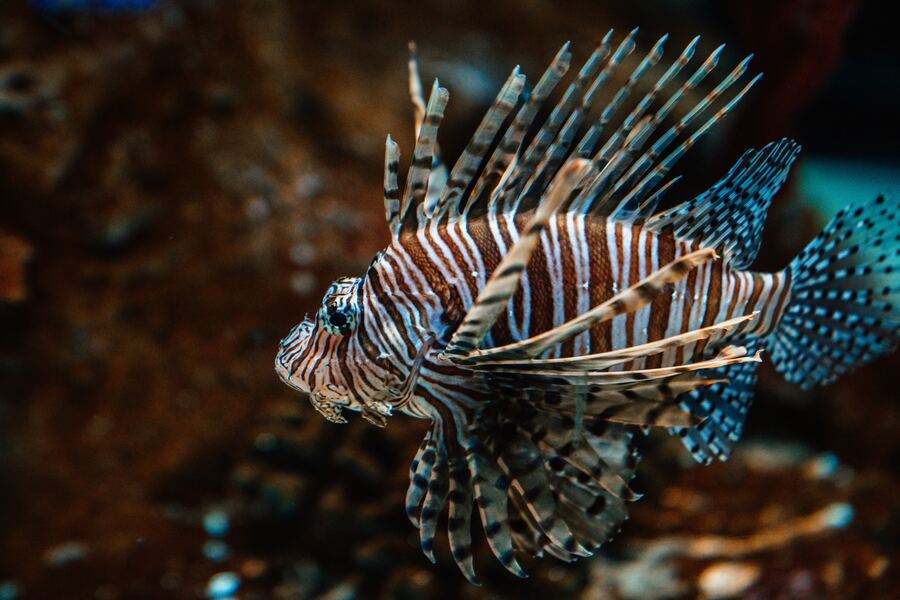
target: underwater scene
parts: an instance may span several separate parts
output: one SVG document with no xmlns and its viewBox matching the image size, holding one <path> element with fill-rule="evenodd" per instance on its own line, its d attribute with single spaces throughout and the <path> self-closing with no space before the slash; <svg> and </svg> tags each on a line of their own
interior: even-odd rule
<svg viewBox="0 0 900 600">
<path fill-rule="evenodd" d="M 0 3 L 0 600 L 131 599 L 353 600 L 506 599 L 583 600 L 900 598 L 900 248 L 900 52 L 888 3 L 874 0 L 529 0 L 318 3 L 286 0 L 19 0 Z"/>
</svg>

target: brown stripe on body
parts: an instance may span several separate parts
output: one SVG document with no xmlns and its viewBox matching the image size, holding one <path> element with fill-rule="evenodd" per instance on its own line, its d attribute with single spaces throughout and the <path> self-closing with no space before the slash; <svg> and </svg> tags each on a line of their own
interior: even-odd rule
<svg viewBox="0 0 900 600">
<path fill-rule="evenodd" d="M 523 334 L 528 336 L 547 331 L 552 325 L 552 293 L 546 268 L 543 244 L 539 241 L 527 264 L 525 271 L 529 281 L 531 293 L 531 327 Z M 468 231 L 481 252 L 486 275 L 490 275 L 503 258 L 488 221 L 488 216 L 468 220 Z M 508 310 L 503 310 L 490 332 L 495 346 L 521 341 L 513 338 L 510 327 Z M 513 304 L 516 318 L 521 322 L 524 316 L 524 292 L 521 283 L 510 300 Z M 498 217 L 498 228 L 508 250 L 515 242 L 509 233 L 504 219 Z M 517 216 L 514 224 L 521 233 L 531 215 L 529 213 Z M 474 296 L 477 296 L 479 290 L 475 290 Z"/>
<path fill-rule="evenodd" d="M 656 341 L 664 338 L 667 330 L 669 315 L 673 300 L 671 290 L 671 286 L 667 286 L 652 303 L 647 336 L 648 341 Z M 674 261 L 676 242 L 670 235 L 660 235 L 657 241 L 658 264 L 662 267 Z M 645 368 L 659 368 L 662 363 L 663 353 L 658 353 L 647 358 Z"/>
<path fill-rule="evenodd" d="M 503 257 L 486 219 L 476 219 L 468 222 L 467 229 L 471 238 L 480 252 L 485 271 L 484 275 L 486 280 L 501 261 Z M 490 332 L 490 336 L 496 346 L 514 341 L 511 333 L 508 314 L 505 309 L 499 314 L 495 323 Z M 477 283 L 474 279 L 471 285 L 472 297 L 476 298 L 480 290 Z M 512 243 L 501 226 L 502 234 L 507 241 L 507 251 Z M 520 289 L 515 293 L 520 296 Z M 510 301 L 515 302 L 515 295 Z"/>
<path fill-rule="evenodd" d="M 706 303 L 705 293 L 706 289 L 706 280 L 712 265 L 707 263 L 696 268 L 692 273 L 694 277 L 693 281 L 688 280 L 685 291 L 686 300 L 684 308 L 688 314 L 682 318 L 681 333 L 685 333 L 696 329 L 702 321 L 702 311 Z M 695 343 L 683 345 L 680 359 L 682 363 L 691 362 L 694 358 Z"/>
<path fill-rule="evenodd" d="M 591 284 L 589 292 L 591 309 L 612 297 L 612 268 L 610 262 L 610 254 L 607 247 L 607 227 L 614 225 L 605 219 L 597 218 L 586 221 L 585 233 L 590 254 L 590 276 Z M 610 321 L 605 321 L 591 328 L 590 333 L 590 352 L 594 353 L 607 351 L 611 350 L 612 325 Z"/>
<path fill-rule="evenodd" d="M 387 361 L 378 359 L 378 351 L 372 340 L 369 339 L 364 327 L 360 324 L 357 329 L 356 339 L 358 351 L 364 358 L 369 363 L 384 371 L 391 375 L 397 375 L 396 371 L 393 366 Z M 367 368 L 360 368 L 358 370 L 362 379 L 365 380 L 367 386 L 372 389 L 378 389 L 383 387 L 384 382 Z M 377 382 L 373 377 L 378 378 Z"/>
<path fill-rule="evenodd" d="M 729 275 L 732 279 L 733 283 L 733 292 L 728 300 L 728 311 L 726 316 L 726 320 L 733 318 L 737 312 L 737 308 L 740 303 L 740 299 L 744 285 L 744 278 L 740 276 L 739 272 L 732 271 Z"/>
<path fill-rule="evenodd" d="M 335 371 L 335 360 L 330 360 L 336 350 L 336 337 L 328 334 L 318 335 L 316 351 L 310 355 L 310 361 L 305 365 L 305 369 L 301 376 L 302 380 L 309 382 L 311 391 L 314 392 L 325 382 L 331 382 L 340 381 Z"/>
<path fill-rule="evenodd" d="M 654 245 L 659 239 L 658 235 L 648 230 L 644 236 L 644 247 L 641 249 L 644 254 L 644 262 L 641 271 L 641 278 L 649 277 L 659 266 L 657 261 L 656 252 Z M 641 330 L 635 332 L 636 339 L 642 344 L 649 342 L 649 322 L 652 306 L 646 306 L 637 313 L 641 316 L 640 322 Z M 633 362 L 632 368 L 645 368 L 646 357 L 641 357 Z"/>
<path fill-rule="evenodd" d="M 477 261 L 471 255 L 472 251 L 465 238 L 462 225 L 457 222 L 444 227 L 437 228 L 437 233 L 445 245 L 450 249 L 454 260 L 459 269 L 463 273 L 467 287 L 473 300 L 477 297 L 479 289 L 479 276 L 488 276 L 483 273 L 478 273 Z M 469 262 L 474 263 L 469 266 Z M 439 253 L 443 251 L 438 249 Z M 489 270 L 485 267 L 489 274 Z"/>
<path fill-rule="evenodd" d="M 524 296 L 525 292 L 522 284 L 527 280 L 531 281 L 525 272 L 519 286 L 511 299 L 513 306 L 513 317 L 516 321 L 517 327 L 524 322 Z M 497 229 L 507 249 L 511 248 L 515 241 L 510 233 L 506 219 L 497 217 Z M 492 246 L 499 257 L 500 249 L 494 234 L 486 224 L 487 232 L 491 239 Z M 513 221 L 513 226 L 518 227 L 525 225 L 526 221 L 523 217 L 522 221 L 516 220 Z M 504 314 L 505 321 L 509 326 L 508 312 Z M 527 332 L 522 335 L 527 336 Z"/>
<path fill-rule="evenodd" d="M 639 254 L 641 251 L 639 244 L 641 228 L 637 227 L 632 227 L 631 236 L 631 245 L 629 257 L 630 264 L 628 281 L 625 284 L 630 287 L 634 285 L 645 275 L 639 272 L 640 266 Z M 626 346 L 629 347 L 635 345 L 634 327 L 635 321 L 635 313 L 631 312 L 626 315 Z"/>
<path fill-rule="evenodd" d="M 422 272 L 429 286 L 439 297 L 444 319 L 454 331 L 461 322 L 466 312 L 467 308 L 457 289 L 444 279 L 438 267 L 434 265 L 415 233 L 401 235 L 400 242 L 410 259 Z M 407 267 L 400 265 L 394 265 L 394 272 L 398 273 Z M 403 285 L 403 280 L 398 276 L 398 284 Z M 421 292 L 421 290 L 403 290 L 407 292 Z M 393 304 L 387 301 L 386 305 Z"/>
<path fill-rule="evenodd" d="M 752 330 L 755 335 L 765 335 L 771 330 L 779 317 L 779 301 L 783 298 L 786 285 L 786 274 L 782 273 L 759 273 L 760 286 L 763 290 L 753 304 L 748 304 L 748 310 L 756 310 L 760 311 L 760 316 L 752 325 Z M 766 281 L 771 281 L 770 285 L 766 286 Z"/>
<path fill-rule="evenodd" d="M 466 261 L 459 253 L 469 251 L 461 239 L 459 243 L 463 247 L 458 247 L 451 234 L 448 230 L 448 226 L 442 226 L 433 231 L 429 229 L 425 231 L 425 236 L 429 241 L 434 252 L 441 258 L 446 269 L 458 277 L 460 273 L 463 279 L 462 283 L 468 290 L 473 302 L 478 295 L 479 283 Z M 466 306 L 465 312 L 471 307 Z M 451 288 L 456 287 L 451 284 Z"/>
<path fill-rule="evenodd" d="M 632 233 L 631 268 L 629 272 L 629 286 L 633 285 L 638 281 L 648 276 L 652 270 L 653 265 L 652 248 L 653 232 L 645 231 L 640 227 L 634 226 Z M 638 331 L 638 315 L 651 310 L 649 306 L 627 315 L 626 326 L 626 333 L 628 345 L 638 345 L 646 342 L 646 334 Z M 641 357 L 624 362 L 620 369 L 626 371 L 641 368 L 645 359 Z M 644 237 L 644 244 L 640 244 L 642 233 Z"/>
<path fill-rule="evenodd" d="M 690 317 L 695 300 L 695 296 L 697 291 L 698 281 L 702 281 L 700 278 L 701 272 L 706 265 L 703 265 L 691 270 L 684 282 L 684 300 L 682 304 L 681 325 L 679 333 L 686 333 L 692 329 L 692 326 Z M 683 364 L 686 358 L 684 345 L 679 345 L 675 352 L 675 364 Z"/>
<path fill-rule="evenodd" d="M 311 390 L 319 383 L 314 378 L 313 374 L 317 372 L 319 366 L 329 354 L 331 346 L 331 338 L 334 336 L 324 335 L 316 335 L 313 339 L 316 344 L 309 344 L 305 353 L 298 357 L 297 363 L 299 367 L 298 371 L 300 380 L 305 381 L 310 383 Z"/>
<path fill-rule="evenodd" d="M 561 214 L 556 218 L 558 238 L 558 243 L 560 250 L 560 262 L 562 270 L 564 321 L 576 318 L 578 314 L 577 300 L 579 283 L 577 281 L 573 250 L 574 241 L 570 239 L 565 216 Z M 562 346 L 562 356 L 573 356 L 575 352 L 575 336 L 564 342 Z M 552 239 L 551 233 L 548 227 L 548 235 Z"/>
<path fill-rule="evenodd" d="M 392 320 L 396 323 L 404 323 L 405 319 L 397 308 L 396 303 L 387 298 L 390 283 L 388 281 L 382 282 L 380 276 L 372 276 L 370 278 L 373 289 L 388 300 L 381 303 L 383 307 L 387 310 Z M 403 293 L 410 294 L 411 290 L 408 289 L 401 275 L 402 270 L 407 268 L 389 254 L 386 254 L 383 260 L 391 266 L 398 286 Z M 398 336 L 403 340 L 409 356 L 415 356 L 417 350 L 412 343 L 405 335 Z M 421 310 L 420 306 L 415 306 L 410 303 L 409 309 L 414 310 Z M 442 305 L 447 315 L 447 306 L 442 299 Z M 457 297 L 457 300 L 461 306 L 462 302 Z M 426 279 L 430 280 L 426 272 Z"/>
<path fill-rule="evenodd" d="M 396 307 L 394 302 L 390 301 L 387 289 L 386 284 L 382 282 L 382 276 L 379 271 L 372 269 L 366 275 L 367 284 L 372 290 L 373 295 L 380 299 L 379 305 L 387 312 L 390 319 L 395 323 L 402 323 L 403 321 Z M 406 350 L 407 356 L 415 356 L 416 350 L 407 338 L 407 336 L 399 336 Z"/>
<path fill-rule="evenodd" d="M 775 275 L 779 275 L 784 278 L 782 288 L 774 306 L 774 311 L 770 321 L 769 330 L 774 329 L 780 320 L 790 295 L 792 280 L 790 266 L 787 269 Z M 765 330 L 764 334 L 769 332 Z"/>
<path fill-rule="evenodd" d="M 739 316 L 744 314 L 747 301 L 753 290 L 753 286 L 752 275 L 743 271 L 738 273 L 741 286 L 739 291 L 736 295 L 734 304 L 732 308 L 733 312 L 733 316 Z"/>
<path fill-rule="evenodd" d="M 743 314 L 747 314 L 753 310 L 765 286 L 765 282 L 760 274 L 754 272 L 748 273 L 752 278 L 752 291 L 746 304 L 744 305 Z"/>
<path fill-rule="evenodd" d="M 337 363 L 344 383 L 347 390 L 352 398 L 357 398 L 363 395 L 357 377 L 364 377 L 364 369 L 351 369 L 347 358 L 349 355 L 350 336 L 342 336 L 338 344 L 334 355 L 335 359 L 330 362 Z"/>
<path fill-rule="evenodd" d="M 527 268 L 530 286 L 531 317 L 529 330 L 524 335 L 532 336 L 549 330 L 554 327 L 553 318 L 553 291 L 550 284 L 549 267 L 547 259 L 547 249 L 544 248 L 543 241 L 539 241 L 538 246 L 533 253 Z"/>
<path fill-rule="evenodd" d="M 385 364 L 388 361 L 379 361 L 377 358 L 380 353 L 380 349 L 375 340 L 370 337 L 366 326 L 366 322 L 368 313 L 365 303 L 361 303 L 362 310 L 360 316 L 360 321 L 356 329 L 357 343 L 361 351 L 368 361 L 375 363 L 384 368 L 393 369 Z M 376 325 L 378 319 L 374 319 Z"/>
<path fill-rule="evenodd" d="M 481 259 L 480 265 L 476 257 L 469 257 L 473 264 L 469 265 L 461 256 L 457 262 L 466 274 L 466 278 L 473 301 L 477 298 L 482 288 L 482 280 L 486 283 L 497 266 L 502 261 L 503 256 L 486 219 L 477 219 L 473 227 L 465 223 L 455 225 L 461 250 L 467 253 L 472 252 L 469 248 L 473 243 Z M 512 336 L 507 309 L 503 310 L 498 316 L 494 326 L 488 334 L 488 341 L 496 345 L 498 339 L 511 340 Z M 471 242 L 465 239 L 464 232 L 468 232 Z M 479 269 L 484 269 L 484 273 L 476 273 Z M 514 302 L 514 298 L 510 298 L 509 302 Z M 509 249 L 509 243 L 505 248 Z"/>
<path fill-rule="evenodd" d="M 715 262 L 711 265 L 712 271 L 710 278 L 709 287 L 706 294 L 706 300 L 703 317 L 701 323 L 701 328 L 708 327 L 714 325 L 721 305 L 723 290 L 723 280 L 725 276 L 726 260 L 720 260 Z M 694 356 L 702 356 L 710 339 L 705 339 L 697 342 L 694 352 Z"/>
<path fill-rule="evenodd" d="M 609 291 L 610 297 L 622 292 L 627 287 L 624 283 L 623 279 L 625 262 L 623 228 L 626 226 L 617 222 L 612 222 L 608 225 L 613 227 L 615 246 L 615 257 L 617 261 L 615 275 L 614 288 Z M 611 318 L 612 334 L 610 345 L 610 349 L 619 349 L 619 344 L 623 343 L 617 335 L 617 329 L 621 329 L 616 326 L 616 321 L 620 321 L 624 324 L 627 315 L 618 316 Z"/>
</svg>

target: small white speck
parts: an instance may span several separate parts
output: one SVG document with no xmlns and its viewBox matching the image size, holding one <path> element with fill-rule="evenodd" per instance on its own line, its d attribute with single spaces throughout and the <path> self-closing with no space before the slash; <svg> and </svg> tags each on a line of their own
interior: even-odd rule
<svg viewBox="0 0 900 600">
<path fill-rule="evenodd" d="M 471 275 L 472 275 L 473 278 L 475 278 L 479 277 L 479 272 L 477 271 L 472 271 Z"/>
<path fill-rule="evenodd" d="M 590 282 L 586 281 L 582 283 L 581 286 L 584 289 L 588 289 L 589 287 L 589 283 Z"/>
</svg>

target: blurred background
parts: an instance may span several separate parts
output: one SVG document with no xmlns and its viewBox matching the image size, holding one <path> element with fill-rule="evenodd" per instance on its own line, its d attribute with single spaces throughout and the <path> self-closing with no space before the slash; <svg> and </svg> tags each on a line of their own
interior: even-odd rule
<svg viewBox="0 0 900 600">
<path fill-rule="evenodd" d="M 35 0 L 0 4 L 0 599 L 263 598 L 290 599 L 567 598 L 896 598 L 900 592 L 900 418 L 898 356 L 884 358 L 828 388 L 803 393 L 765 367 L 744 440 L 731 462 L 704 468 L 691 465 L 679 443 L 663 435 L 646 440 L 636 489 L 646 494 L 619 536 L 596 558 L 567 566 L 550 558 L 527 561 L 528 582 L 507 575 L 483 546 L 475 552 L 482 588 L 467 585 L 439 540 L 437 566 L 429 564 L 402 509 L 410 462 L 425 425 L 398 416 L 382 431 L 356 419 L 345 427 L 326 423 L 271 370 L 277 342 L 307 312 L 313 312 L 329 282 L 338 275 L 359 274 L 387 239 L 381 197 L 383 139 L 390 131 L 409 158 L 413 137 L 405 64 L 407 40 L 418 41 L 425 80 L 439 76 L 452 95 L 440 139 L 446 155 L 455 158 L 513 65 L 535 78 L 567 38 L 582 60 L 607 29 L 640 26 L 643 49 L 669 31 L 669 56 L 699 32 L 704 53 L 727 41 L 727 67 L 755 51 L 752 68 L 767 74 L 742 106 L 678 166 L 685 179 L 670 195 L 685 200 L 719 178 L 744 149 L 792 135 L 806 148 L 771 212 L 758 268 L 779 269 L 846 203 L 900 192 L 898 45 L 886 3 L 857 0 L 590 0 L 559 3 L 542 0 L 378 2 Z"/>
</svg>

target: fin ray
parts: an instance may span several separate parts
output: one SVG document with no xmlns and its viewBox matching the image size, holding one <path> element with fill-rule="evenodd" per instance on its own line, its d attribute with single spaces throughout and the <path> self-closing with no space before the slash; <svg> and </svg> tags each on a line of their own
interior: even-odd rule
<svg viewBox="0 0 900 600">
<path fill-rule="evenodd" d="M 748 151 L 719 182 L 698 197 L 646 221 L 646 228 L 659 232 L 669 228 L 676 237 L 694 240 L 706 246 L 729 248 L 733 269 L 748 269 L 756 257 L 759 248 L 765 217 L 774 195 L 786 180 L 787 174 L 801 147 L 791 140 L 784 139 L 779 142 L 770 144 L 759 151 Z"/>
</svg>

